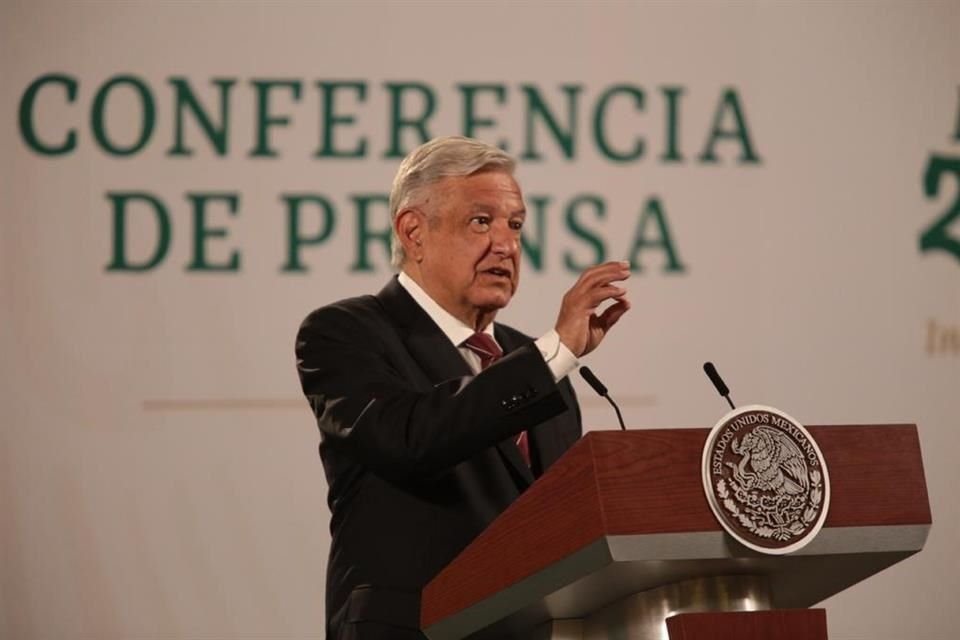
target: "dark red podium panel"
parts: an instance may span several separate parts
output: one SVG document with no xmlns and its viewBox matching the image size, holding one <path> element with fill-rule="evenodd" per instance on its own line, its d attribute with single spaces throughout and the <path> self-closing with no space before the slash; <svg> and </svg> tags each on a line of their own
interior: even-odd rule
<svg viewBox="0 0 960 640">
<path fill-rule="evenodd" d="M 825 609 L 795 609 L 793 610 L 780 610 L 747 612 L 693 613 L 681 614 L 667 618 L 666 622 L 670 640 L 827 640 L 827 630 Z"/>
</svg>

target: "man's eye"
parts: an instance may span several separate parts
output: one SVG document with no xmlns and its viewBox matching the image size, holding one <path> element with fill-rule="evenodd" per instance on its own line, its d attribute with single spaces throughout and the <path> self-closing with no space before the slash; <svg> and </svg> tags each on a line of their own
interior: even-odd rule
<svg viewBox="0 0 960 640">
<path fill-rule="evenodd" d="M 524 221 L 522 220 L 511 220 L 509 224 L 510 224 L 510 228 L 516 231 L 520 231 L 522 229 Z"/>
<path fill-rule="evenodd" d="M 486 216 L 476 216 L 471 219 L 471 223 L 476 226 L 481 226 L 485 227 L 489 226 L 490 222 L 490 218 Z"/>
</svg>

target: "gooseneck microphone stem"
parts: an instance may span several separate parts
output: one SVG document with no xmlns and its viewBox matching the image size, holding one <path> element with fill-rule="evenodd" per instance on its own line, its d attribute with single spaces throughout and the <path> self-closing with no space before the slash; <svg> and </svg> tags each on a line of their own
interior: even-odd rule
<svg viewBox="0 0 960 640">
<path fill-rule="evenodd" d="M 612 405 L 616 413 L 620 426 L 623 431 L 627 431 L 619 408 L 615 402 L 611 399 L 609 395 L 603 397 L 605 397 L 608 402 Z"/>
<path fill-rule="evenodd" d="M 578 370 L 581 376 L 597 394 L 606 399 L 613 407 L 616 413 L 621 429 L 627 431 L 619 408 L 609 395 L 607 389 L 587 366 L 583 366 Z"/>
<path fill-rule="evenodd" d="M 731 409 L 735 411 L 736 407 L 729 395 L 725 396 L 724 397 Z"/>
</svg>

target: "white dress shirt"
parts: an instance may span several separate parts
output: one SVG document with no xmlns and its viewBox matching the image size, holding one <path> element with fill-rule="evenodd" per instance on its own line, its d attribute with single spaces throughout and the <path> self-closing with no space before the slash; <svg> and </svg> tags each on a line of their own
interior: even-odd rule
<svg viewBox="0 0 960 640">
<path fill-rule="evenodd" d="M 400 284 L 432 319 L 462 355 L 474 373 L 479 373 L 481 366 L 480 356 L 462 344 L 476 331 L 452 315 L 437 303 L 411 278 L 406 273 L 401 272 L 398 279 Z M 551 329 L 534 343 L 550 369 L 557 382 L 574 370 L 580 364 L 573 354 L 561 341 L 556 331 Z M 490 322 L 483 331 L 496 341 L 494 334 L 494 323 Z"/>
</svg>

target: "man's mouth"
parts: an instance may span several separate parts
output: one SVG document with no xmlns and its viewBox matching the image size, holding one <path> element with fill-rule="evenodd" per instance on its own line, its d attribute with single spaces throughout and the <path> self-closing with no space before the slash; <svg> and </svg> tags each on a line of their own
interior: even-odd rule
<svg viewBox="0 0 960 640">
<path fill-rule="evenodd" d="M 512 274 L 509 270 L 497 267 L 484 270 L 484 274 L 485 273 L 498 277 L 510 278 Z"/>
</svg>

